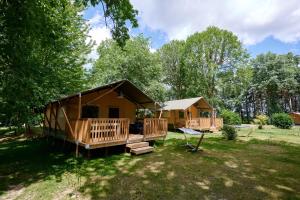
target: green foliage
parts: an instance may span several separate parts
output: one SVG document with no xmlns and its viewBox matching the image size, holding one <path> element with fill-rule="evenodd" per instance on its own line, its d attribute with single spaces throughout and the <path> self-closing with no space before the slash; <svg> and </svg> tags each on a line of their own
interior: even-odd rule
<svg viewBox="0 0 300 200">
<path fill-rule="evenodd" d="M 164 83 L 171 87 L 170 88 L 168 96 L 178 99 L 184 98 L 186 95 L 186 91 L 185 89 L 188 85 L 186 80 L 187 78 L 187 69 L 183 62 L 183 56 L 185 45 L 185 41 L 180 41 L 174 40 L 169 43 L 162 46 L 158 53 L 159 53 L 160 59 L 161 64 L 162 64 L 164 76 Z"/>
<path fill-rule="evenodd" d="M 31 1 L 1 1 L 1 10 L 2 8 L 0 28 L 2 40 L 0 42 L 0 62 L 1 84 L 0 86 L 1 106 L 6 109 L 1 109 L 1 114 L 6 119 L 6 123 L 12 123 L 16 125 L 36 123 L 38 116 L 43 110 L 43 106 L 48 102 L 62 95 L 71 93 L 83 89 L 84 85 L 84 71 L 82 66 L 87 62 L 86 56 L 90 51 L 91 44 L 86 44 L 86 39 L 88 28 L 82 17 L 79 13 L 82 9 L 68 0 L 54 1 L 43 0 Z"/>
<path fill-rule="evenodd" d="M 138 36 L 127 41 L 127 42 L 123 49 L 113 40 L 106 40 L 101 43 L 98 48 L 99 58 L 95 63 L 91 71 L 90 80 L 90 86 L 92 87 L 104 84 L 122 79 L 126 79 L 131 81 L 141 89 L 151 96 L 157 101 L 162 101 L 164 98 L 165 88 L 162 82 L 162 70 L 158 55 L 155 53 L 151 53 L 149 47 L 149 41 L 142 36 Z"/>
<path fill-rule="evenodd" d="M 271 120 L 272 124 L 277 127 L 279 128 L 286 129 L 290 129 L 293 125 L 293 121 L 289 115 L 285 113 L 276 113 L 272 115 Z"/>
<path fill-rule="evenodd" d="M 229 125 L 224 125 L 222 129 L 222 135 L 229 140 L 235 140 L 237 136 L 237 132 L 235 128 L 233 126 Z"/>
<path fill-rule="evenodd" d="M 126 22 L 130 22 L 132 26 L 132 28 L 134 28 L 138 27 L 138 22 L 136 18 L 138 14 L 138 11 L 134 9 L 132 5 L 129 0 L 76 0 L 77 3 L 82 3 L 86 6 L 90 5 L 95 6 L 99 4 L 99 2 L 102 6 L 103 11 L 105 19 L 106 27 L 107 25 L 110 29 L 112 34 L 113 39 L 117 42 L 120 47 L 124 47 L 126 43 L 126 42 L 130 37 L 128 31 L 129 33 L 129 31 L 126 25 Z"/>
<path fill-rule="evenodd" d="M 293 105 L 296 101 L 291 100 L 299 95 L 299 87 L 300 80 L 296 80 L 298 75 L 299 77 L 300 69 L 298 66 L 299 62 L 299 58 L 298 58 L 291 53 L 284 55 L 277 55 L 270 52 L 266 54 L 258 55 L 252 62 L 254 73 L 252 84 L 250 89 L 256 99 L 258 111 L 264 112 L 263 111 L 265 107 L 269 116 L 275 113 L 286 111 L 291 111 L 295 109 Z M 284 105 L 288 100 L 290 102 L 288 106 Z"/>
<path fill-rule="evenodd" d="M 265 115 L 261 114 L 262 115 L 257 115 L 255 119 L 253 120 L 255 124 L 256 124 L 262 127 L 262 126 L 267 124 L 269 119 L 269 117 Z"/>
<path fill-rule="evenodd" d="M 232 32 L 215 27 L 208 27 L 205 31 L 191 35 L 187 38 L 184 57 L 184 62 L 188 69 L 188 80 L 189 84 L 187 88 L 187 92 L 188 96 L 198 96 L 201 94 L 209 99 L 210 103 L 215 106 L 218 101 L 217 96 L 217 88 L 223 85 L 218 85 L 219 73 L 229 71 L 227 70 L 235 69 L 240 62 L 242 62 L 246 55 L 245 49 L 243 49 L 242 45 L 238 38 Z"/>
<path fill-rule="evenodd" d="M 221 117 L 223 118 L 224 124 L 231 125 L 237 125 L 241 124 L 242 121 L 239 115 L 236 113 L 229 110 L 224 109 L 224 110 L 221 111 Z"/>
</svg>

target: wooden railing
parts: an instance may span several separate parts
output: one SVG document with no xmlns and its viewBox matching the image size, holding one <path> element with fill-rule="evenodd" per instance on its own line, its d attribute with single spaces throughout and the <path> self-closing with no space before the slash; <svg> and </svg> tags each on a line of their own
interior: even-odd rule
<svg viewBox="0 0 300 200">
<path fill-rule="evenodd" d="M 78 125 L 78 140 L 88 144 L 105 143 L 113 142 L 118 141 L 124 141 L 124 142 L 128 139 L 129 131 L 129 122 L 130 120 L 126 118 L 120 118 L 116 119 L 112 118 L 98 118 L 96 119 L 83 119 L 79 120 Z"/>
<path fill-rule="evenodd" d="M 186 127 L 188 128 L 200 130 L 203 129 L 207 129 L 209 130 L 211 126 L 211 118 L 194 118 L 186 120 Z"/>
<path fill-rule="evenodd" d="M 189 128 L 194 129 L 201 130 L 203 129 L 208 130 L 210 129 L 212 125 L 211 118 L 191 118 L 193 119 L 186 120 L 186 127 Z M 221 118 L 216 118 L 215 121 L 215 125 L 217 129 L 219 129 L 223 127 L 223 119 Z"/>
<path fill-rule="evenodd" d="M 145 118 L 144 121 L 144 128 L 143 132 L 144 136 L 144 140 L 145 140 L 157 137 L 164 137 L 167 135 L 168 127 L 167 119 L 149 118 Z"/>
<path fill-rule="evenodd" d="M 218 129 L 222 128 L 223 126 L 223 118 L 216 118 L 215 121 L 215 125 L 217 128 Z"/>
</svg>

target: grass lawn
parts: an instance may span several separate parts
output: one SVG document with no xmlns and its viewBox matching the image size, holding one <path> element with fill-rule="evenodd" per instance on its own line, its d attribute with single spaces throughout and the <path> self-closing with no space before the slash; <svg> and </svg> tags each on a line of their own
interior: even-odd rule
<svg viewBox="0 0 300 200">
<path fill-rule="evenodd" d="M 238 141 L 227 141 L 223 139 L 220 133 L 206 135 L 202 147 L 205 151 L 194 153 L 189 152 L 182 146 L 185 142 L 181 134 L 170 132 L 164 145 L 160 142 L 156 143 L 155 153 L 138 156 L 132 156 L 123 153 L 105 157 L 95 153 L 90 160 L 83 158 L 76 159 L 73 154 L 57 145 L 55 146 L 43 139 L 26 140 L 21 136 L 10 137 L 6 135 L 0 136 L 0 199 L 146 199 L 290 199 L 300 199 L 300 144 L 299 127 L 289 130 L 280 130 L 269 126 L 262 130 L 255 129 L 249 134 L 252 128 L 240 129 Z M 191 142 L 197 143 L 197 138 L 192 137 Z"/>
</svg>

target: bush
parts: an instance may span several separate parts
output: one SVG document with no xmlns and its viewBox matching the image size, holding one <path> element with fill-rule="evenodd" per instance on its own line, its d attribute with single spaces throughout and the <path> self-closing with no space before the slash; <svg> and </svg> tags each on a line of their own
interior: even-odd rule
<svg viewBox="0 0 300 200">
<path fill-rule="evenodd" d="M 228 125 L 224 125 L 222 129 L 222 135 L 225 137 L 229 140 L 235 140 L 237 136 L 237 134 L 236 129 L 232 126 Z"/>
<path fill-rule="evenodd" d="M 259 125 L 258 127 L 259 129 L 263 129 L 263 125 L 266 125 L 267 124 L 269 119 L 268 116 L 264 115 L 257 115 L 255 119 L 253 121 L 255 122 L 253 123 Z"/>
<path fill-rule="evenodd" d="M 272 124 L 277 127 L 279 128 L 286 129 L 290 129 L 293 125 L 293 121 L 292 119 L 288 114 L 284 113 L 276 113 L 272 115 L 271 120 Z"/>
<path fill-rule="evenodd" d="M 240 125 L 242 121 L 240 117 L 237 113 L 224 109 L 226 110 L 222 110 L 221 115 L 221 116 L 223 119 L 224 124 L 231 125 Z"/>
</svg>

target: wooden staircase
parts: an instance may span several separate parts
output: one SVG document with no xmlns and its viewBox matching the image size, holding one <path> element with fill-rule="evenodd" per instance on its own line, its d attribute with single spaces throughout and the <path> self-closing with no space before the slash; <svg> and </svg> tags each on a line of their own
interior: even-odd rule
<svg viewBox="0 0 300 200">
<path fill-rule="evenodd" d="M 153 147 L 149 146 L 149 142 L 143 142 L 143 136 L 138 135 L 134 135 L 136 136 L 129 137 L 128 143 L 126 145 L 127 148 L 129 148 L 131 153 L 135 155 L 138 155 L 148 153 L 153 151 L 154 149 Z"/>
</svg>

